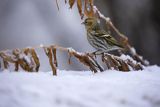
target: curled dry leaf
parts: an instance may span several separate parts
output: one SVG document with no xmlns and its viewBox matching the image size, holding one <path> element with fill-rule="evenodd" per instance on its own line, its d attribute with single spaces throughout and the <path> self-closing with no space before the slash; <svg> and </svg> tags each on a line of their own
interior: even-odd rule
<svg viewBox="0 0 160 107">
<path fill-rule="evenodd" d="M 107 64 L 108 69 L 113 69 L 126 72 L 126 71 L 135 70 L 142 70 L 143 68 L 141 64 L 139 63 L 134 63 L 137 61 L 133 60 L 133 61 L 129 59 L 125 60 L 121 59 L 120 57 L 108 54 L 104 54 L 106 55 L 102 56 L 102 61 L 105 62 L 106 66 Z"/>
<path fill-rule="evenodd" d="M 127 60 L 127 64 L 133 68 L 133 70 L 143 70 L 143 66 L 139 63 L 134 64 L 131 60 Z"/>
<path fill-rule="evenodd" d="M 20 65 L 23 70 L 30 72 L 35 71 L 33 69 L 34 67 L 31 62 L 32 62 L 30 58 L 31 57 L 26 56 L 29 54 L 29 49 L 28 48 L 24 49 L 24 51 L 23 51 L 19 49 L 17 49 L 13 50 L 12 54 L 13 52 L 13 56 L 14 54 L 17 60 L 17 62 L 15 64 L 15 68 L 17 71 L 18 67 L 16 66 Z"/>
<path fill-rule="evenodd" d="M 54 64 L 57 68 L 58 67 L 57 56 L 57 51 L 56 46 L 51 46 L 54 59 Z"/>
<path fill-rule="evenodd" d="M 4 67 L 6 69 L 8 69 L 9 65 L 9 63 L 15 63 L 16 60 L 12 55 L 8 54 L 5 50 L 4 52 L 0 52 L 0 57 L 2 58 Z"/>
<path fill-rule="evenodd" d="M 93 3 L 93 0 L 86 0 L 84 1 L 85 3 L 84 14 L 88 17 L 94 17 Z"/>
<path fill-rule="evenodd" d="M 1 60 L 0 61 L 0 72 L 2 68 Z"/>
<path fill-rule="evenodd" d="M 65 0 L 65 5 L 67 2 L 67 0 Z"/>
<path fill-rule="evenodd" d="M 58 0 L 56 0 L 56 4 L 59 11 L 59 9 Z"/>
<path fill-rule="evenodd" d="M 8 69 L 9 65 L 9 63 L 5 60 L 3 59 L 4 68 L 7 69 Z"/>
<path fill-rule="evenodd" d="M 81 0 L 77 0 L 77 6 L 79 13 L 81 17 L 82 20 L 84 16 L 84 15 L 82 11 L 82 1 Z"/>
<path fill-rule="evenodd" d="M 108 54 L 102 56 L 102 61 L 105 62 L 106 66 L 107 64 L 108 69 L 113 69 L 114 68 L 116 70 L 120 70 L 118 69 L 119 63 L 113 58 L 112 57 L 112 56 Z"/>
<path fill-rule="evenodd" d="M 36 49 L 31 48 L 30 51 L 31 54 L 34 61 L 36 65 L 35 70 L 38 72 L 39 71 L 40 63 L 38 56 L 35 50 Z"/>
<path fill-rule="evenodd" d="M 90 70 L 94 72 L 95 73 L 99 72 L 98 71 L 96 68 L 97 68 L 101 71 L 103 71 L 103 67 L 102 69 L 101 67 L 96 60 L 92 60 L 94 59 L 88 54 L 81 54 L 77 52 L 74 50 L 68 50 L 70 57 L 73 56 L 76 58 L 82 63 L 90 68 Z"/>
<path fill-rule="evenodd" d="M 69 0 L 69 3 L 71 10 L 75 2 L 75 0 Z"/>
<path fill-rule="evenodd" d="M 0 57 L 4 60 L 8 62 L 13 63 L 17 60 L 15 59 L 14 58 L 14 57 L 6 52 L 4 51 L 5 52 L 0 52 Z"/>
<path fill-rule="evenodd" d="M 128 64 L 124 61 L 120 59 L 117 59 L 117 60 L 120 64 L 119 68 L 118 66 L 119 70 L 120 71 L 124 71 L 125 72 L 130 71 Z"/>
<path fill-rule="evenodd" d="M 68 53 L 69 57 L 68 60 L 68 64 L 72 64 L 71 59 L 72 55 L 70 51 L 68 49 Z"/>
<path fill-rule="evenodd" d="M 49 59 L 49 62 L 53 72 L 53 75 L 57 75 L 57 69 L 55 65 L 53 64 L 53 60 L 52 47 L 44 47 L 44 50 Z"/>
</svg>

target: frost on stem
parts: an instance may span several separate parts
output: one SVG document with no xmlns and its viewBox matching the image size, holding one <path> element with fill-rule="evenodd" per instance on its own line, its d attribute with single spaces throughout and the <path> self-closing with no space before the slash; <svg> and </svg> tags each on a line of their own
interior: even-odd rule
<svg viewBox="0 0 160 107">
<path fill-rule="evenodd" d="M 49 47 L 44 47 L 44 50 L 49 59 L 49 62 L 53 72 L 53 75 L 57 75 L 57 69 L 55 65 L 53 63 L 53 58 L 52 47 L 51 46 Z"/>
<path fill-rule="evenodd" d="M 99 69 L 101 72 L 104 71 L 103 69 L 93 57 L 89 54 L 84 54 L 74 51 L 76 50 L 70 49 L 68 50 L 69 54 L 70 57 L 69 58 L 69 63 L 71 63 L 70 60 L 71 56 L 74 56 L 76 58 L 82 63 L 90 68 L 90 70 L 94 72 L 95 73 L 99 72 L 98 71 L 97 69 Z"/>
</svg>

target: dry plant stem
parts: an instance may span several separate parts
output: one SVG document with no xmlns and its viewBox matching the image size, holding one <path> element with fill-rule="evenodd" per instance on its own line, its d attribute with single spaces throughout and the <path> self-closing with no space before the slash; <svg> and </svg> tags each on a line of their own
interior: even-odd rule
<svg viewBox="0 0 160 107">
<path fill-rule="evenodd" d="M 67 0 L 65 0 L 65 5 L 67 2 Z"/>
<path fill-rule="evenodd" d="M 133 61 L 129 60 L 131 59 L 123 60 L 117 56 L 111 55 L 106 53 L 103 57 L 102 55 L 102 61 L 105 62 L 106 66 L 107 64 L 108 69 L 113 69 L 125 72 L 127 72 L 131 70 L 142 70 L 143 68 L 143 66 L 139 63 L 133 63 Z"/>
<path fill-rule="evenodd" d="M 4 68 L 7 69 L 8 69 L 9 65 L 9 63 L 7 61 L 3 60 Z"/>
<path fill-rule="evenodd" d="M 16 62 L 15 63 L 15 71 L 18 71 L 19 69 L 19 65 L 18 61 Z"/>
<path fill-rule="evenodd" d="M 94 72 L 95 73 L 99 71 L 95 68 L 97 68 L 101 71 L 103 71 L 103 68 L 101 68 L 97 61 L 92 59 L 90 55 L 88 54 L 83 54 L 76 51 L 72 49 L 68 48 L 66 48 L 58 46 L 55 46 L 53 47 L 61 51 L 65 51 L 69 53 L 69 61 L 68 59 L 69 64 L 71 64 L 71 60 L 70 60 L 73 55 L 75 58 L 76 58 L 82 63 L 90 68 L 90 70 Z"/>
<path fill-rule="evenodd" d="M 87 54 L 93 61 L 96 65 L 98 69 L 102 72 L 104 71 L 103 67 L 95 60 L 96 56 L 96 55 Z M 94 59 L 94 57 L 95 57 L 95 58 Z"/>
<path fill-rule="evenodd" d="M 7 63 L 4 67 L 8 68 L 8 63 L 14 63 L 15 67 L 15 71 L 18 71 L 19 67 L 19 65 L 21 66 L 23 70 L 31 72 L 35 70 L 33 69 L 36 68 L 37 73 L 40 66 L 40 64 L 39 59 L 35 51 L 36 48 L 41 48 L 43 47 L 31 47 L 33 48 L 15 49 L 12 51 L 12 55 L 10 54 L 8 54 L 4 51 L 0 51 L 0 57 Z M 50 45 L 52 46 L 44 47 L 43 48 L 44 50 L 46 54 L 49 59 L 49 62 L 53 72 L 53 75 L 57 75 L 57 68 L 56 68 L 58 65 L 57 58 L 56 53 L 57 55 L 57 50 L 61 51 L 65 51 L 68 52 L 69 56 L 69 63 L 71 63 L 71 57 L 75 57 L 77 59 L 83 64 L 90 68 L 90 70 L 94 72 L 95 73 L 99 71 L 104 71 L 103 67 L 100 66 L 94 57 L 95 56 L 91 53 L 92 54 L 86 53 L 80 53 L 70 48 L 66 48 L 55 45 Z M 138 70 L 143 69 L 142 65 L 139 63 L 132 63 L 134 62 L 128 59 L 127 61 L 120 58 L 120 57 L 112 55 L 105 53 L 102 57 L 103 63 L 104 61 L 108 68 L 109 69 L 113 69 L 121 71 L 127 71 L 131 70 L 128 68 L 130 67 L 134 70 Z M 31 63 L 29 62 L 27 60 L 24 56 L 29 56 L 27 55 L 31 55 L 31 57 L 27 57 L 31 60 Z M 33 64 L 32 63 L 35 62 L 35 65 Z M 54 57 L 54 61 L 53 59 Z"/>
<path fill-rule="evenodd" d="M 54 63 L 56 67 L 58 67 L 57 56 L 57 48 L 56 50 L 55 46 L 50 46 L 52 47 L 52 51 L 54 58 Z"/>
<path fill-rule="evenodd" d="M 0 52 L 0 57 L 1 57 L 3 61 L 4 69 L 8 69 L 9 65 L 9 61 L 11 63 L 15 63 L 15 59 L 13 59 L 13 57 L 6 54 L 5 51 L 4 52 Z"/>
<path fill-rule="evenodd" d="M 69 51 L 70 55 L 75 57 L 82 63 L 90 68 L 90 70 L 94 72 L 95 73 L 97 73 L 98 72 L 96 68 L 97 67 L 98 67 L 95 62 L 91 59 L 89 55 L 85 54 L 80 54 L 75 51 Z"/>
<path fill-rule="evenodd" d="M 131 61 L 129 59 L 127 62 L 128 66 L 129 65 L 135 70 L 143 70 L 143 66 L 140 64 L 139 63 L 135 64 Z"/>
<path fill-rule="evenodd" d="M 71 10 L 75 2 L 75 0 L 69 0 L 69 3 Z"/>
<path fill-rule="evenodd" d="M 44 47 L 44 50 L 49 59 L 49 62 L 53 72 L 53 75 L 57 75 L 57 69 L 55 65 L 53 63 L 53 59 L 52 48 L 50 47 Z"/>
<path fill-rule="evenodd" d="M 72 55 L 69 51 L 68 49 L 68 53 L 69 57 L 68 60 L 68 64 L 72 64 L 71 61 L 71 59 Z"/>
<path fill-rule="evenodd" d="M 77 5 L 79 13 L 81 17 L 82 20 L 84 15 L 84 13 L 83 15 L 82 8 L 82 1 L 81 0 L 77 0 Z"/>
<path fill-rule="evenodd" d="M 34 61 L 36 65 L 35 71 L 36 69 L 37 73 L 39 71 L 40 63 L 39 59 L 36 53 L 35 49 L 31 48 L 30 51 L 31 54 Z"/>
<path fill-rule="evenodd" d="M 0 62 L 0 71 L 2 69 L 1 60 Z"/>
<path fill-rule="evenodd" d="M 56 0 L 56 4 L 59 11 L 59 9 L 58 0 Z"/>
<path fill-rule="evenodd" d="M 118 35 L 120 39 L 121 44 L 129 51 L 134 59 L 139 62 L 146 66 L 150 65 L 149 64 L 145 62 L 145 59 L 144 61 L 140 55 L 139 55 L 134 51 L 133 50 L 131 46 L 128 41 L 128 38 L 119 31 L 114 25 L 110 19 L 110 18 L 105 17 L 97 8 L 95 5 L 94 8 L 96 11 L 96 12 L 100 18 L 106 21 L 107 26 L 108 26 L 114 30 Z"/>
<path fill-rule="evenodd" d="M 15 63 L 18 63 L 16 64 L 15 68 L 16 69 L 18 68 L 16 66 L 19 65 L 20 65 L 23 70 L 30 72 L 32 72 L 34 67 L 29 63 L 28 62 L 24 57 L 20 57 L 22 56 L 30 54 L 29 53 L 29 49 L 27 48 L 25 48 L 24 51 L 23 51 L 19 49 L 17 49 L 13 50 L 13 56 L 14 54 L 17 60 Z"/>
<path fill-rule="evenodd" d="M 84 14 L 88 17 L 93 17 L 94 16 L 93 5 L 93 0 L 85 0 L 84 3 L 85 1 L 84 10 Z"/>
<path fill-rule="evenodd" d="M 119 63 L 113 58 L 112 57 L 112 56 L 108 54 L 104 54 L 106 55 L 102 56 L 102 61 L 105 62 L 106 66 L 107 64 L 108 69 L 110 69 L 114 68 L 116 70 L 120 70 L 118 69 Z"/>
</svg>

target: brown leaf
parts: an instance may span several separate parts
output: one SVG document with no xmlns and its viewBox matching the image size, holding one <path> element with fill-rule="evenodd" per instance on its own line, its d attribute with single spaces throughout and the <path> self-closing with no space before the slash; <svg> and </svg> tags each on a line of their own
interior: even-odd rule
<svg viewBox="0 0 160 107">
<path fill-rule="evenodd" d="M 7 52 L 0 52 L 0 57 L 6 61 L 11 62 L 9 63 L 14 63 L 16 60 L 12 57 L 14 56 L 10 56 L 12 55 L 5 53 Z"/>
<path fill-rule="evenodd" d="M 69 3 L 71 10 L 75 2 L 75 0 L 69 0 Z"/>
<path fill-rule="evenodd" d="M 53 59 L 52 48 L 50 47 L 44 47 L 44 50 L 49 59 L 49 62 L 52 69 L 53 75 L 57 75 L 57 71 L 56 67 L 53 63 Z"/>
<path fill-rule="evenodd" d="M 77 0 L 77 6 L 79 13 L 81 17 L 82 20 L 84 15 L 84 13 L 83 15 L 82 8 L 82 1 L 81 0 Z"/>
<path fill-rule="evenodd" d="M 56 67 L 58 67 L 57 56 L 57 50 L 55 46 L 51 46 L 53 55 L 54 57 L 54 63 Z"/>
<path fill-rule="evenodd" d="M 69 57 L 68 60 L 68 64 L 72 64 L 71 59 L 72 55 L 70 51 L 68 49 L 68 53 Z"/>
<path fill-rule="evenodd" d="M 67 2 L 67 0 L 65 0 L 65 5 Z"/>
<path fill-rule="evenodd" d="M 125 61 L 119 59 L 117 60 L 120 64 L 120 66 L 118 67 L 120 71 L 126 72 L 130 71 L 129 66 Z"/>
<path fill-rule="evenodd" d="M 36 65 L 36 68 L 35 68 L 37 72 L 39 71 L 40 63 L 38 56 L 36 53 L 35 49 L 31 48 L 30 51 L 31 54 Z"/>
<path fill-rule="evenodd" d="M 18 71 L 19 69 L 19 64 L 17 60 L 15 63 L 15 71 Z"/>
<path fill-rule="evenodd" d="M 17 72 L 18 68 L 18 65 L 20 65 L 23 70 L 30 72 L 32 72 L 34 67 L 29 63 L 25 57 L 30 53 L 29 51 L 30 49 L 29 48 L 25 48 L 23 51 L 19 49 L 17 49 L 13 50 L 12 54 L 13 52 L 13 56 L 14 54 L 17 60 L 15 63 L 15 69 Z M 29 60 L 31 60 L 30 58 Z"/>
<path fill-rule="evenodd" d="M 8 69 L 9 65 L 9 63 L 5 60 L 3 59 L 4 68 L 7 69 Z"/>
<path fill-rule="evenodd" d="M 93 0 L 85 0 L 85 4 L 84 13 L 87 17 L 94 17 L 93 3 Z"/>
<path fill-rule="evenodd" d="M 56 0 L 56 4 L 59 11 L 59 9 L 58 0 Z"/>
<path fill-rule="evenodd" d="M 89 67 L 91 71 L 94 71 L 92 72 L 97 73 L 98 72 L 96 68 L 97 68 L 101 71 L 103 71 L 103 67 L 102 69 L 101 67 L 96 60 L 93 59 L 90 55 L 86 54 L 80 54 L 77 52 L 73 50 L 68 50 L 68 52 L 70 56 L 74 56 L 76 58 L 83 64 Z"/>
</svg>

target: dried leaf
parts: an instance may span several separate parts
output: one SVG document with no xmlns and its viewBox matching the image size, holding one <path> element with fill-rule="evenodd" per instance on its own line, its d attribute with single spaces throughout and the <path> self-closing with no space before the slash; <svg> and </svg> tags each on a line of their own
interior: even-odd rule
<svg viewBox="0 0 160 107">
<path fill-rule="evenodd" d="M 14 63 L 16 61 L 13 57 L 13 56 L 10 55 L 5 52 L 0 52 L 0 57 L 6 61 L 11 62 L 9 63 Z"/>
<path fill-rule="evenodd" d="M 52 51 L 54 58 L 54 64 L 57 68 L 58 67 L 57 56 L 56 52 L 57 54 L 57 50 L 55 46 L 50 46 L 52 47 Z"/>
<path fill-rule="evenodd" d="M 19 62 L 17 62 L 19 61 L 15 62 L 15 71 L 18 71 L 19 69 Z"/>
<path fill-rule="evenodd" d="M 104 61 L 108 68 L 109 69 L 113 69 L 114 68 L 116 70 L 120 70 L 118 68 L 119 64 L 113 57 L 113 56 L 109 54 L 104 54 L 106 55 L 102 56 L 102 61 Z"/>
<path fill-rule="evenodd" d="M 35 68 L 37 72 L 39 71 L 40 63 L 39 59 L 36 53 L 35 49 L 31 48 L 30 51 L 34 61 L 36 65 L 36 68 Z"/>
<path fill-rule="evenodd" d="M 142 65 L 138 63 L 136 64 L 135 64 L 130 60 L 128 58 L 127 63 L 127 64 L 131 66 L 133 69 L 134 70 L 143 70 L 143 69 Z"/>
<path fill-rule="evenodd" d="M 57 75 L 57 71 L 56 67 L 53 63 L 53 61 L 52 48 L 50 47 L 44 47 L 44 50 L 49 59 L 49 62 L 53 72 L 53 75 Z"/>
<path fill-rule="evenodd" d="M 120 60 L 116 60 L 120 63 L 120 66 L 118 67 L 120 71 L 124 71 L 125 72 L 130 71 L 128 64 L 124 61 L 119 59 Z"/>
<path fill-rule="evenodd" d="M 59 9 L 58 0 L 56 0 L 56 4 L 59 11 Z"/>
<path fill-rule="evenodd" d="M 0 71 L 2 69 L 1 60 L 0 61 Z"/>
<path fill-rule="evenodd" d="M 7 69 L 8 69 L 9 65 L 9 63 L 5 60 L 3 59 L 4 68 Z"/>
<path fill-rule="evenodd" d="M 28 55 L 30 52 L 30 48 L 25 48 L 23 52 L 24 52 L 25 55 Z"/>
<path fill-rule="evenodd" d="M 29 53 L 29 48 L 25 48 L 24 51 L 17 49 L 13 50 L 12 54 L 13 52 L 13 56 L 14 54 L 17 60 L 16 64 L 15 65 L 15 70 L 19 69 L 17 67 L 19 64 L 23 70 L 30 72 L 32 72 L 34 67 L 33 67 L 31 63 L 30 63 L 27 61 L 32 59 L 26 59 L 26 58 Z"/>
<path fill-rule="evenodd" d="M 72 55 L 68 49 L 68 53 L 69 57 L 68 60 L 68 64 L 72 64 L 71 59 Z"/>
<path fill-rule="evenodd" d="M 84 13 L 83 15 L 82 8 L 82 1 L 81 0 L 77 0 L 77 6 L 79 13 L 81 17 L 82 20 L 84 15 Z"/>
<path fill-rule="evenodd" d="M 85 0 L 85 5 L 84 12 L 87 17 L 94 17 L 93 3 L 93 0 Z"/>
<path fill-rule="evenodd" d="M 97 69 L 98 67 L 100 71 L 103 72 L 104 71 L 103 67 L 99 64 L 98 63 L 93 57 L 94 57 L 94 56 L 93 56 L 89 54 L 87 54 L 92 60 L 95 64 L 93 65 L 96 65 Z M 96 54 L 95 57 L 95 58 L 96 58 Z"/>
<path fill-rule="evenodd" d="M 67 0 L 65 0 L 65 5 L 67 2 Z"/>
<path fill-rule="evenodd" d="M 94 60 L 87 54 L 80 54 L 77 52 L 73 50 L 71 51 L 72 50 L 68 50 L 70 56 L 74 56 L 76 58 L 82 63 L 90 68 L 90 70 L 94 72 L 94 73 L 98 72 L 96 68 L 98 68 L 101 72 L 102 70 L 103 69 L 98 67 L 100 67 L 98 63 L 96 63 L 98 62 Z"/>
<path fill-rule="evenodd" d="M 75 0 L 69 0 L 69 3 L 71 10 L 75 2 Z"/>
</svg>

